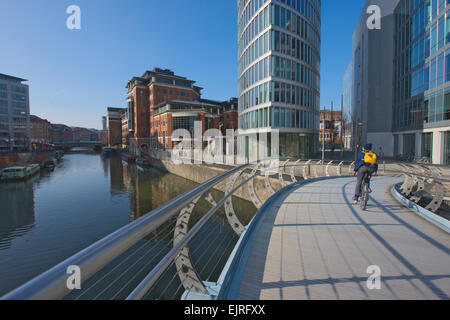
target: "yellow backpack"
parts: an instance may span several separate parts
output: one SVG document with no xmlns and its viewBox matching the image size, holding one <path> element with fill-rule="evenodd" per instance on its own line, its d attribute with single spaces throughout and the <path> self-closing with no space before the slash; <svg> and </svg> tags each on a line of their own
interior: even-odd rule
<svg viewBox="0 0 450 320">
<path fill-rule="evenodd" d="M 371 151 L 365 153 L 364 162 L 370 164 L 376 164 L 377 162 L 377 155 Z"/>
</svg>

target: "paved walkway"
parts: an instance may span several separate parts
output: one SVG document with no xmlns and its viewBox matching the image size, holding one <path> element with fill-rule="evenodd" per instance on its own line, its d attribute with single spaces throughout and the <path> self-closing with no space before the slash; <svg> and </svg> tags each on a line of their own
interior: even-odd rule
<svg viewBox="0 0 450 320">
<path fill-rule="evenodd" d="M 450 299 L 450 235 L 401 206 L 391 196 L 388 187 L 400 182 L 399 178 L 375 177 L 372 184 L 373 192 L 366 212 L 350 203 L 355 187 L 355 178 L 341 178 L 310 183 L 279 199 L 266 213 L 251 249 L 247 264 L 243 266 L 243 280 L 238 290 L 238 299 L 286 299 L 302 300 L 307 299 Z M 377 265 L 381 270 L 381 290 L 371 290 L 367 289 L 367 267 Z"/>
</svg>

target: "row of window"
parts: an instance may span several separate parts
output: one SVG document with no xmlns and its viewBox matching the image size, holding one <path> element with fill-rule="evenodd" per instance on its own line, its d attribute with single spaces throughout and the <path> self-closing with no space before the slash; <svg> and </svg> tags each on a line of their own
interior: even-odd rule
<svg viewBox="0 0 450 320">
<path fill-rule="evenodd" d="M 320 80 L 318 75 L 307 66 L 278 56 L 270 56 L 260 61 L 246 71 L 243 76 L 239 80 L 239 92 L 240 94 L 248 88 L 270 76 L 284 79 L 299 82 L 307 86 L 309 86 L 318 91 L 320 90 Z"/>
<path fill-rule="evenodd" d="M 421 6 L 417 8 L 421 0 L 413 0 L 412 5 L 411 12 L 415 12 L 411 18 L 411 40 L 418 36 L 426 26 L 430 23 L 443 12 L 446 10 L 446 5 L 448 5 L 449 1 L 443 0 L 427 0 L 423 2 Z"/>
<path fill-rule="evenodd" d="M 303 42 L 279 31 L 271 30 L 271 45 L 270 49 L 275 52 L 291 56 L 308 64 L 313 66 L 318 74 L 320 68 L 319 58 L 313 49 Z M 268 42 L 269 38 L 269 31 L 263 35 L 255 42 L 249 48 L 244 55 L 242 60 L 243 64 L 239 66 L 239 74 L 242 75 L 242 71 L 246 70 L 244 76 L 248 77 L 248 76 L 252 77 L 251 73 L 257 72 L 260 68 L 253 66 L 247 69 L 247 66 L 264 54 L 269 50 Z M 247 86 L 251 86 L 255 81 L 250 81 Z M 254 77 L 259 79 L 261 77 Z M 316 84 L 316 81 L 312 82 Z M 318 81 L 318 75 L 317 76 Z"/>
<path fill-rule="evenodd" d="M 302 18 L 298 15 L 278 5 L 271 4 L 259 13 L 251 23 L 240 38 L 238 44 L 238 52 L 240 57 L 245 49 L 257 36 L 271 24 L 277 26 L 295 34 L 300 37 L 310 42 L 314 47 L 319 48 L 320 44 L 319 34 Z M 240 36 L 241 32 L 239 32 Z"/>
<path fill-rule="evenodd" d="M 300 40 L 278 31 L 272 30 L 271 33 L 271 49 L 272 51 L 287 55 L 304 62 L 312 66 L 319 72 L 320 68 L 320 59 L 317 53 L 308 45 Z"/>
<path fill-rule="evenodd" d="M 176 95 L 178 96 L 185 97 L 190 97 L 190 93 L 185 91 L 176 91 Z M 172 90 L 163 89 L 157 88 L 157 93 L 161 93 L 162 91 L 162 94 L 167 95 L 169 93 L 171 96 L 172 94 Z"/>
<path fill-rule="evenodd" d="M 424 123 L 431 123 L 446 120 L 450 120 L 450 87 L 445 90 L 441 90 L 430 95 L 425 98 L 424 109 Z"/>
<path fill-rule="evenodd" d="M 12 92 L 21 93 L 26 93 L 26 91 L 25 87 L 11 86 L 11 90 Z M 7 85 L 5 84 L 0 84 L 0 91 L 7 91 Z"/>
<path fill-rule="evenodd" d="M 270 108 L 266 108 L 253 111 L 240 116 L 240 128 L 245 130 L 250 129 L 265 128 L 269 127 L 276 128 L 311 129 L 317 129 L 319 118 L 317 114 L 309 111 L 276 107 L 272 107 Z"/>
<path fill-rule="evenodd" d="M 271 15 L 271 24 L 277 26 L 295 34 L 308 41 L 316 48 L 319 48 L 320 44 L 320 39 L 319 35 L 306 21 L 296 14 L 291 12 L 291 11 L 277 5 L 272 4 L 270 9 Z"/>
<path fill-rule="evenodd" d="M 12 115 L 25 116 L 27 115 L 25 111 L 21 110 L 12 110 L 11 113 Z M 7 108 L 0 108 L 0 114 L 7 115 L 9 112 Z"/>
<path fill-rule="evenodd" d="M 297 86 L 276 81 L 267 82 L 253 88 L 239 97 L 239 108 L 240 112 L 258 105 L 270 102 L 288 104 L 307 107 L 313 109 L 318 109 L 320 101 L 319 95 L 313 92 L 312 90 Z"/>
<path fill-rule="evenodd" d="M 446 51 L 444 59 L 444 53 L 434 58 L 429 62 L 414 71 L 411 76 L 411 88 L 409 92 L 408 88 L 401 87 L 408 85 L 408 81 L 402 81 L 406 84 L 400 82 L 397 87 L 396 96 L 397 101 L 404 99 L 408 99 L 410 96 L 413 97 L 424 92 L 425 91 L 433 89 L 442 85 L 446 82 L 450 82 L 450 50 Z"/>
<path fill-rule="evenodd" d="M 26 96 L 17 94 L 11 94 L 11 98 L 15 100 L 26 101 Z M 2 98 L 7 99 L 8 97 L 8 96 L 7 92 L 0 92 L 0 98 Z"/>
<path fill-rule="evenodd" d="M 415 42 L 413 44 L 411 48 L 411 69 L 413 69 L 427 58 L 443 48 L 446 44 L 450 42 L 450 16 L 446 19 L 447 25 L 446 27 L 444 17 L 436 24 L 424 34 Z"/>
<path fill-rule="evenodd" d="M 14 101 L 12 101 L 12 107 L 19 108 L 26 108 L 26 103 Z M 3 107 L 10 105 L 8 103 L 8 100 L 0 100 L 0 106 L 4 106 Z"/>
<path fill-rule="evenodd" d="M 269 35 L 270 35 L 269 31 L 259 37 L 245 52 L 243 56 L 239 59 L 238 70 L 240 74 L 250 65 L 256 60 L 265 54 L 270 50 L 270 40 Z"/>
<path fill-rule="evenodd" d="M 393 125 L 394 129 L 411 126 L 421 126 L 424 124 L 447 120 L 450 120 L 450 88 L 446 88 L 445 90 L 441 90 L 425 97 L 425 100 L 421 99 L 416 99 L 407 103 L 402 104 L 394 109 Z"/>
</svg>

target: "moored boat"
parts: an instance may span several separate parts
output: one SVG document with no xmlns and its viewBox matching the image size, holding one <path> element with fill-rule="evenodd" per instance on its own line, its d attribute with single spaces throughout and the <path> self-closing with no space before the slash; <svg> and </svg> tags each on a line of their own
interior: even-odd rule
<svg viewBox="0 0 450 320">
<path fill-rule="evenodd" d="M 150 165 L 150 161 L 148 159 L 144 158 L 138 158 L 136 161 L 136 163 L 142 167 L 146 167 Z"/>
<path fill-rule="evenodd" d="M 121 156 L 122 160 L 123 160 L 130 163 L 136 161 L 136 156 L 131 155 L 126 153 L 122 153 Z"/>
<path fill-rule="evenodd" d="M 40 166 L 37 164 L 31 164 L 33 165 L 23 166 L 18 166 L 6 168 L 1 171 L 1 179 L 7 181 L 21 180 L 26 179 L 32 176 L 40 171 Z"/>
<path fill-rule="evenodd" d="M 103 152 L 106 156 L 110 156 L 115 153 L 115 149 L 111 148 L 105 148 L 104 147 Z"/>
<path fill-rule="evenodd" d="M 56 151 L 54 155 L 55 159 L 59 161 L 60 160 L 61 160 L 63 156 L 63 152 L 61 151 Z"/>
<path fill-rule="evenodd" d="M 28 165 L 27 168 L 28 177 L 30 177 L 39 172 L 40 170 L 40 166 L 37 164 L 30 164 L 32 165 Z"/>
<path fill-rule="evenodd" d="M 51 160 L 49 160 L 44 163 L 44 168 L 48 170 L 54 170 L 55 168 L 55 163 Z"/>
</svg>

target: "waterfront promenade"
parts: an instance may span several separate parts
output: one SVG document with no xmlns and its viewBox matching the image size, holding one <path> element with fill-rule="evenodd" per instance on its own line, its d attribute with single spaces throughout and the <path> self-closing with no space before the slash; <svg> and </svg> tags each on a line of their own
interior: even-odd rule
<svg viewBox="0 0 450 320">
<path fill-rule="evenodd" d="M 264 210 L 262 218 L 252 232 L 251 240 L 246 243 L 242 252 L 248 253 L 240 258 L 240 263 L 230 286 L 230 299 L 281 299 L 285 300 L 328 299 L 448 299 L 450 295 L 450 235 L 400 205 L 390 194 L 390 188 L 403 179 L 388 177 L 374 177 L 372 185 L 373 191 L 366 212 L 351 204 L 356 179 L 348 177 L 316 181 L 297 186 L 279 194 Z M 367 268 L 374 265 L 381 269 L 381 290 L 369 290 L 367 286 L 368 277 Z"/>
</svg>

